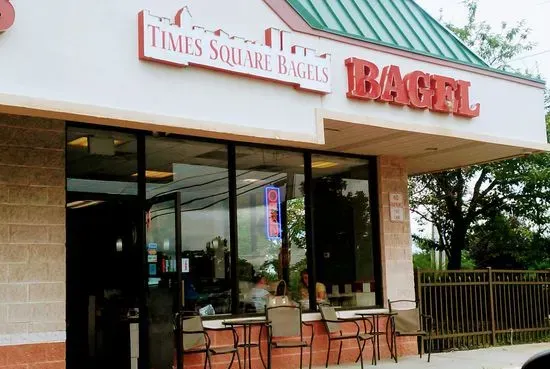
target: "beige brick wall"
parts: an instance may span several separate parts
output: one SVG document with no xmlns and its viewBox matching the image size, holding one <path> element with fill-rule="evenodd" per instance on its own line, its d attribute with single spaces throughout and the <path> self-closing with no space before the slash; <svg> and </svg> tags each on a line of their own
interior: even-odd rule
<svg viewBox="0 0 550 369">
<path fill-rule="evenodd" d="M 0 345 L 40 341 L 36 337 L 54 332 L 61 333 L 65 331 L 65 175 L 64 163 L 65 127 L 63 121 L 6 115 L 0 115 Z"/>
<path fill-rule="evenodd" d="M 381 250 L 384 293 L 384 303 L 386 304 L 388 298 L 392 300 L 401 299 L 415 299 L 411 241 L 411 233 L 408 198 L 407 180 L 407 173 L 404 159 L 395 157 L 379 157 L 377 160 L 378 172 L 381 239 Z M 404 213 L 405 217 L 403 222 L 392 222 L 390 218 L 389 193 L 402 193 L 405 205 Z"/>
</svg>

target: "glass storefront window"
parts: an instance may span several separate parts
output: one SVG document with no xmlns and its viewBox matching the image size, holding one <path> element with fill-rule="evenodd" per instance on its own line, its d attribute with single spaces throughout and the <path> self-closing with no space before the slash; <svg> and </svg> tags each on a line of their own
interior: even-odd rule
<svg viewBox="0 0 550 369">
<path fill-rule="evenodd" d="M 376 290 L 373 251 L 373 235 L 369 186 L 369 161 L 364 159 L 346 158 L 334 156 L 312 155 L 312 197 L 315 250 L 316 272 L 318 287 L 326 290 L 328 299 L 332 305 L 346 307 L 363 307 L 376 305 Z"/>
<path fill-rule="evenodd" d="M 71 350 L 70 359 L 75 362 L 93 351 L 87 352 L 89 304 L 100 312 L 94 335 L 116 337 L 119 317 L 136 319 L 136 312 L 143 308 L 145 313 L 139 316 L 140 328 L 147 334 L 146 345 L 141 352 L 153 368 L 174 365 L 174 354 L 181 346 L 181 338 L 173 332 L 174 317 L 181 311 L 195 311 L 202 315 L 243 314 L 262 314 L 270 302 L 294 301 L 300 304 L 303 311 L 316 310 L 309 301 L 347 308 L 376 306 L 377 300 L 379 266 L 372 221 L 371 189 L 377 188 L 370 181 L 369 159 L 355 158 L 196 140 L 139 133 L 134 134 L 83 127 L 68 127 L 67 132 L 66 163 L 67 167 L 67 230 L 68 279 L 72 297 L 68 303 L 68 316 L 72 322 L 68 334 L 73 345 L 83 347 L 82 352 Z M 114 339 L 104 348 L 121 358 L 126 357 Z"/>
<path fill-rule="evenodd" d="M 304 154 L 285 151 L 247 147 L 236 147 L 238 251 L 239 310 L 243 313 L 263 313 L 266 304 L 271 296 L 277 295 L 277 287 L 282 280 L 281 287 L 286 286 L 287 293 L 295 302 L 304 300 L 300 290 L 300 272 L 307 267 L 306 251 L 304 193 Z M 279 294 L 285 293 L 279 288 Z"/>
<path fill-rule="evenodd" d="M 315 280 L 316 301 L 343 307 L 376 306 L 376 293 L 380 288 L 375 279 L 379 271 L 375 258 L 369 176 L 369 159 L 325 155 L 241 145 L 234 146 L 234 154 L 229 155 L 231 145 L 171 137 L 145 136 L 145 187 L 147 240 L 144 251 L 147 255 L 147 279 L 149 290 L 169 285 L 167 292 L 175 302 L 174 309 L 194 310 L 206 315 L 241 313 L 262 313 L 269 298 L 283 293 L 302 305 L 303 310 L 309 310 L 309 281 Z M 91 204 L 103 201 L 92 198 L 98 193 L 113 195 L 138 195 L 138 151 L 137 136 L 125 133 L 70 126 L 67 132 L 67 187 L 78 208 L 82 201 L 79 197 L 92 195 Z M 309 276 L 306 237 L 310 233 L 314 252 L 310 257 L 315 262 L 315 275 Z M 236 219 L 230 220 L 230 191 L 236 188 Z M 311 156 L 311 191 L 306 194 L 306 164 Z M 177 270 L 178 258 L 181 265 L 181 290 L 172 288 Z M 312 229 L 306 229 L 306 202 L 311 205 Z M 236 228 L 238 251 L 230 241 L 231 225 Z M 177 237 L 181 237 L 181 250 L 175 250 Z M 233 174 L 236 181 L 233 188 L 229 182 Z M 182 298 L 182 304 L 176 303 L 176 294 Z M 179 202 L 169 196 L 179 194 Z M 174 214 L 180 213 L 179 222 Z M 231 260 L 238 261 L 232 267 Z"/>
<path fill-rule="evenodd" d="M 148 137 L 146 141 L 146 191 L 148 200 L 152 201 L 165 195 L 179 191 L 181 195 L 182 280 L 183 298 L 183 309 L 188 310 L 200 310 L 207 315 L 231 313 L 231 291 L 229 225 L 229 194 L 227 160 L 227 146 L 189 140 Z M 168 234 L 162 230 L 172 227 L 173 208 L 151 208 L 148 219 L 154 219 L 159 234 Z M 157 258 L 157 275 L 148 279 L 150 285 L 160 278 L 163 272 L 175 272 L 176 261 L 173 255 L 167 255 L 167 261 Z M 164 247 L 169 249 L 175 240 L 168 238 L 155 240 L 160 251 Z"/>
<path fill-rule="evenodd" d="M 85 128 L 69 127 L 67 131 L 66 162 L 68 175 L 67 180 L 67 191 L 85 193 L 97 193 L 121 195 L 137 195 L 137 138 L 133 135 L 119 132 Z M 75 207 L 81 204 L 75 202 Z"/>
</svg>

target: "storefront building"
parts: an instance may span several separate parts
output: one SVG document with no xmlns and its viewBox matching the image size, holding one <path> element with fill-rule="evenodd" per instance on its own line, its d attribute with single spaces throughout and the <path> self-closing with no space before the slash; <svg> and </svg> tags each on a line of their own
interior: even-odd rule
<svg viewBox="0 0 550 369">
<path fill-rule="evenodd" d="M 0 368 L 95 368 L 111 364 L 118 367 L 169 368 L 176 362 L 172 322 L 175 310 L 201 310 L 208 326 L 220 326 L 224 319 L 262 314 L 264 307 L 254 294 L 259 288 L 273 294 L 278 281 L 285 280 L 289 295 L 302 304 L 304 320 L 315 322 L 314 364 L 323 364 L 328 344 L 315 307 L 318 297 L 340 308 L 342 316 L 352 316 L 358 311 L 384 308 L 388 299 L 415 299 L 407 191 L 407 176 L 548 151 L 543 104 L 544 82 L 493 70 L 412 0 L 384 1 L 222 0 L 19 1 L 0 1 Z M 298 360 L 297 354 L 274 356 L 274 367 L 285 367 Z M 417 352 L 415 339 L 398 341 L 401 354 Z M 344 349 L 342 361 L 354 361 L 358 350 L 350 345 Z M 185 368 L 203 367 L 202 357 L 185 360 Z M 228 360 L 220 357 L 215 368 L 227 367 Z M 308 272 L 309 285 L 302 284 L 303 270 Z M 256 354 L 252 367 L 262 367 Z"/>
</svg>

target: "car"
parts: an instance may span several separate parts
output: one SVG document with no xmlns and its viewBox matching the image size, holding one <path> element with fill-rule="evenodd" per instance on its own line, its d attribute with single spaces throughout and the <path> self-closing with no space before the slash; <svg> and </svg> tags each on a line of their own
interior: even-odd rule
<svg viewBox="0 0 550 369">
<path fill-rule="evenodd" d="M 550 350 L 548 350 L 539 353 L 533 356 L 526 361 L 523 365 L 521 369 L 546 369 L 550 367 Z"/>
</svg>

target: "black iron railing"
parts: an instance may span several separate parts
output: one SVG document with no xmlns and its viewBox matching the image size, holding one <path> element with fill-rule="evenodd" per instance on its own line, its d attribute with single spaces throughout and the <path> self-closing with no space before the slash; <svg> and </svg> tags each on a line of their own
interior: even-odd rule
<svg viewBox="0 0 550 369">
<path fill-rule="evenodd" d="M 490 268 L 482 270 L 452 271 L 416 271 L 416 285 L 417 295 L 422 313 L 433 316 L 433 328 L 432 335 L 434 351 L 445 351 L 455 349 L 469 349 L 495 345 L 537 342 L 550 340 L 550 271 L 493 270 Z"/>
</svg>

